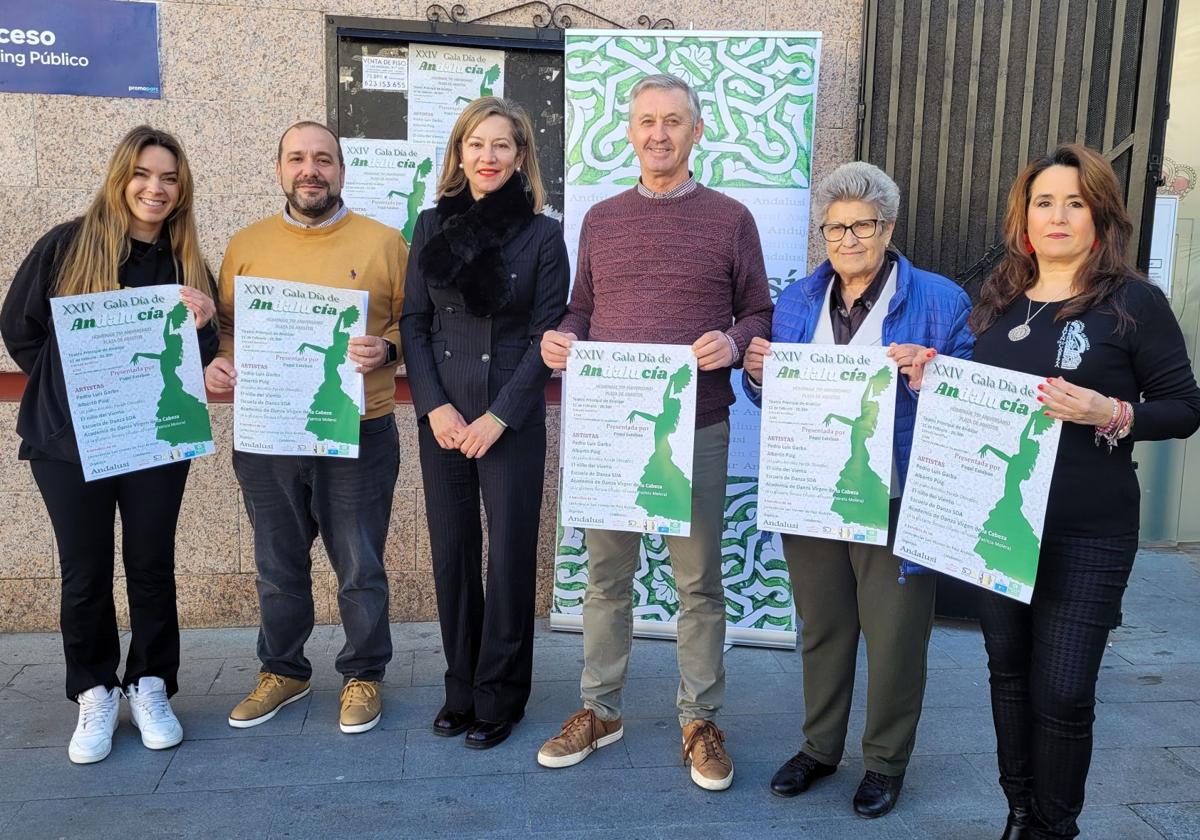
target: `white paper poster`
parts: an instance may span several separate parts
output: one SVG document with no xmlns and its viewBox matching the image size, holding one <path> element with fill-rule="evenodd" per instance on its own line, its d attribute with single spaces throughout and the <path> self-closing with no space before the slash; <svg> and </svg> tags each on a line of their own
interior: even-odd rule
<svg viewBox="0 0 1200 840">
<path fill-rule="evenodd" d="M 237 376 L 234 404 L 235 450 L 265 454 L 357 458 L 360 418 L 365 406 L 363 377 L 348 358 L 349 338 L 365 335 L 368 292 L 239 275 L 235 279 L 235 361 Z"/>
<path fill-rule="evenodd" d="M 696 359 L 688 346 L 575 341 L 568 361 L 563 389 L 562 470 L 560 497 L 564 525 L 667 535 L 689 536 L 691 527 L 692 477 L 697 379 Z"/>
<path fill-rule="evenodd" d="M 1152 282 L 1159 286 L 1167 297 L 1171 298 L 1173 269 L 1175 257 L 1176 233 L 1179 205 L 1179 197 L 1172 195 L 1156 195 L 1155 200 L 1155 210 L 1147 275 Z"/>
<path fill-rule="evenodd" d="M 214 449 L 194 318 L 181 300 L 179 285 L 162 285 L 51 299 L 52 312 L 73 425 L 85 480 L 89 481 L 213 453 Z"/>
<path fill-rule="evenodd" d="M 341 195 L 347 206 L 354 211 L 400 230 L 406 242 L 410 244 L 420 210 L 434 206 L 438 173 L 438 154 L 433 144 L 416 144 L 401 140 L 385 140 L 358 138 L 340 138 L 346 166 L 346 181 Z"/>
<path fill-rule="evenodd" d="M 1040 377 L 948 357 L 939 357 L 925 366 L 904 497 L 894 547 L 897 555 L 1028 604 L 1035 586 L 1045 512 L 1062 424 L 1048 417 L 1036 397 Z"/>
<path fill-rule="evenodd" d="M 758 521 L 762 530 L 881 545 L 887 544 L 892 473 L 892 446 L 898 371 L 884 348 L 777 343 L 765 359 L 760 439 Z"/>
<path fill-rule="evenodd" d="M 363 89 L 397 92 L 403 92 L 408 90 L 408 59 L 403 57 L 387 56 L 362 56 L 363 78 Z"/>
<path fill-rule="evenodd" d="M 504 51 L 497 50 L 412 44 L 409 50 L 408 137 L 414 143 L 431 143 L 442 149 L 446 144 L 456 119 L 467 104 L 482 96 L 504 96 Z"/>
</svg>

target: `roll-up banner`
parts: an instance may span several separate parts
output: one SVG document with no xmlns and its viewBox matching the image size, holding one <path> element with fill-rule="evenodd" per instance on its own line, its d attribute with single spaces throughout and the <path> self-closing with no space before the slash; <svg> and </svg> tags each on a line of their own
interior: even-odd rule
<svg viewBox="0 0 1200 840">
<path fill-rule="evenodd" d="M 682 78 L 696 89 L 701 102 L 705 133 L 692 153 L 691 167 L 698 182 L 740 201 L 751 210 L 758 226 L 773 297 L 794 280 L 805 276 L 816 101 L 821 35 L 814 32 L 738 32 L 592 31 L 571 29 L 565 35 L 565 111 L 566 125 L 564 233 L 573 264 L 583 217 L 593 204 L 636 186 L 640 167 L 626 136 L 629 91 L 642 76 L 666 72 Z M 731 409 L 731 434 L 722 556 L 729 643 L 794 648 L 796 641 L 795 615 L 789 580 L 778 536 L 758 529 L 756 520 L 759 435 L 759 413 L 741 393 L 740 371 L 732 373 L 738 401 Z M 641 636 L 674 638 L 678 598 L 665 538 L 647 533 L 634 583 L 634 632 Z M 579 630 L 587 578 L 586 532 L 559 526 L 551 622 L 554 629 Z"/>
</svg>

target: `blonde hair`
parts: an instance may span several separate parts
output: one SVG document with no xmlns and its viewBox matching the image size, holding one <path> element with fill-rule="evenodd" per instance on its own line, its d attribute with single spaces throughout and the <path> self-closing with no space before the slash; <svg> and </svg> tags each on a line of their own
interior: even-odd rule
<svg viewBox="0 0 1200 840">
<path fill-rule="evenodd" d="M 525 153 L 520 172 L 525 176 L 526 190 L 530 195 L 535 215 L 542 211 L 545 199 L 545 192 L 536 155 L 532 122 L 523 107 L 514 101 L 495 97 L 481 97 L 468 104 L 456 120 L 450 136 L 437 189 L 437 197 L 458 195 L 468 185 L 467 178 L 461 167 L 462 158 L 461 147 L 463 142 L 480 123 L 491 116 L 504 116 L 511 122 L 513 138 L 519 152 Z"/>
<path fill-rule="evenodd" d="M 66 296 L 115 290 L 119 287 L 118 274 L 120 265 L 128 258 L 130 251 L 129 234 L 131 214 L 124 193 L 134 174 L 140 152 L 150 146 L 160 146 L 175 156 L 179 189 L 178 203 L 166 221 L 173 253 L 182 283 L 208 294 L 212 294 L 208 268 L 201 254 L 193 208 L 193 180 L 181 143 L 169 133 L 142 124 L 128 132 L 117 145 L 109 162 L 105 180 L 82 219 L 81 227 L 67 250 L 55 289 L 55 296 Z"/>
</svg>

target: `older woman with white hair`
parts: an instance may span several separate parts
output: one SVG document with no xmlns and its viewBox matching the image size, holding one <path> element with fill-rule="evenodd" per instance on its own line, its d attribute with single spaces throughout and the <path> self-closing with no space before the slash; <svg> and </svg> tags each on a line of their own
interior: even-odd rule
<svg viewBox="0 0 1200 840">
<path fill-rule="evenodd" d="M 865 636 L 868 668 L 866 722 L 862 745 L 865 773 L 853 801 L 856 814 L 868 818 L 883 816 L 895 806 L 915 741 L 926 680 L 927 648 L 933 621 L 935 582 L 928 570 L 897 558 L 892 551 L 895 523 L 909 458 L 920 381 L 925 363 L 938 354 L 969 357 L 974 340 L 966 325 L 970 304 L 968 296 L 948 278 L 918 269 L 889 246 L 899 208 L 899 189 L 890 177 L 873 165 L 858 161 L 840 166 L 815 190 L 814 206 L 829 256 L 810 276 L 789 286 L 778 298 L 772 325 L 773 341 L 888 347 L 903 376 L 897 392 L 890 530 L 887 547 L 784 534 L 783 547 L 801 621 L 805 714 L 802 749 L 776 772 L 769 787 L 774 794 L 790 798 L 804 792 L 812 782 L 835 772 L 843 754 L 853 690 L 859 635 Z M 744 363 L 747 393 L 757 402 L 760 398 L 763 358 L 770 353 L 770 342 L 756 338 L 748 347 Z"/>
</svg>

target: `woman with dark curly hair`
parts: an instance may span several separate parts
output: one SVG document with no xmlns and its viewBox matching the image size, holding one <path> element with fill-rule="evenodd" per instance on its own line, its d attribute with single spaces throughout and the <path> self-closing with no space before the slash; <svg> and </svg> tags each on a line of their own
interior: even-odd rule
<svg viewBox="0 0 1200 840">
<path fill-rule="evenodd" d="M 1038 396 L 1048 415 L 1064 423 L 1045 518 L 1034 595 L 1029 606 L 996 594 L 982 595 L 981 618 L 988 655 L 1001 784 L 1011 804 L 1004 839 L 1076 837 L 1091 756 L 1096 680 L 1109 631 L 1120 624 L 1121 603 L 1137 549 L 1140 493 L 1132 459 L 1134 441 L 1188 437 L 1200 426 L 1200 396 L 1180 328 L 1164 295 L 1130 264 L 1126 255 L 1132 231 L 1116 175 L 1104 157 L 1079 145 L 1065 145 L 1029 165 L 1011 187 L 1004 226 L 1007 254 L 985 284 L 969 323 L 977 335 L 975 361 L 1045 377 Z"/>
</svg>

